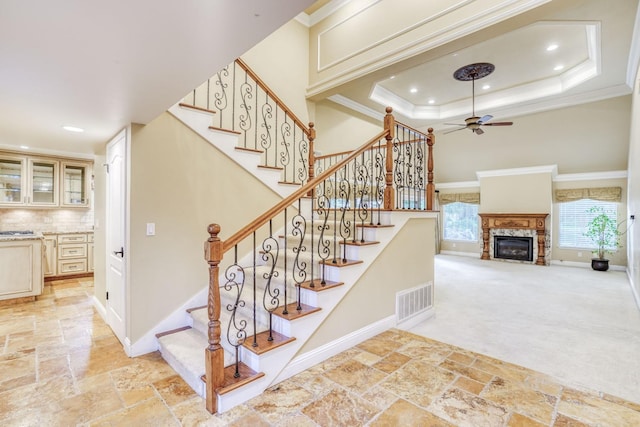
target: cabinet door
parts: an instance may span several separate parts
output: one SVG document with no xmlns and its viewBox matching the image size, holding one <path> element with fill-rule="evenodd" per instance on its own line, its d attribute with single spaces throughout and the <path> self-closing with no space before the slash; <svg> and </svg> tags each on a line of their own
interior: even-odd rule
<svg viewBox="0 0 640 427">
<path fill-rule="evenodd" d="M 55 276 L 57 273 L 57 238 L 54 234 L 54 236 L 45 236 L 44 241 L 44 277 Z"/>
<path fill-rule="evenodd" d="M 28 182 L 30 183 L 29 188 L 28 204 L 32 205 L 49 206 L 54 206 L 58 205 L 58 192 L 59 184 L 58 172 L 59 164 L 57 161 L 34 158 L 29 158 L 29 171 Z"/>
<path fill-rule="evenodd" d="M 66 206 L 86 207 L 89 206 L 89 195 L 91 188 L 91 170 L 90 165 L 81 163 L 62 162 L 62 196 L 61 205 Z"/>
<path fill-rule="evenodd" d="M 26 173 L 27 165 L 25 157 L 11 156 L 4 155 L 0 157 L 0 205 L 8 206 L 23 205 L 26 201 Z"/>
</svg>

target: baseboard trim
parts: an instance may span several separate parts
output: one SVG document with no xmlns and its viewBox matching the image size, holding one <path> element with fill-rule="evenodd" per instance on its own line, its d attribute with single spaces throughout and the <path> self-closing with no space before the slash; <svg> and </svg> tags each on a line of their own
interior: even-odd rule
<svg viewBox="0 0 640 427">
<path fill-rule="evenodd" d="M 344 336 L 308 352 L 302 354 L 296 357 L 286 366 L 273 383 L 275 384 L 287 379 L 301 372 L 366 340 L 378 334 L 396 326 L 396 315 L 394 314 Z"/>
<path fill-rule="evenodd" d="M 637 291 L 634 285 L 634 282 L 630 271 L 627 267 L 626 271 L 629 283 L 634 299 L 639 310 L 640 310 L 640 296 Z"/>
<path fill-rule="evenodd" d="M 94 307 L 105 323 L 107 323 L 107 316 L 106 309 L 102 303 L 94 296 L 92 297 Z"/>
<path fill-rule="evenodd" d="M 446 255 L 463 256 L 467 257 L 480 258 L 481 254 L 480 253 L 472 252 L 462 252 L 446 250 L 442 250 L 441 249 L 440 254 Z"/>
<path fill-rule="evenodd" d="M 577 262 L 573 261 L 555 260 L 551 260 L 550 265 L 566 266 L 584 268 L 591 268 L 591 262 Z M 615 265 L 610 264 L 610 270 L 619 271 L 627 271 L 627 268 L 625 266 Z"/>
<path fill-rule="evenodd" d="M 435 315 L 435 308 L 433 305 L 432 307 L 419 314 L 412 317 L 404 321 L 397 324 L 396 328 L 404 330 L 408 330 L 421 323 L 429 319 Z"/>
</svg>

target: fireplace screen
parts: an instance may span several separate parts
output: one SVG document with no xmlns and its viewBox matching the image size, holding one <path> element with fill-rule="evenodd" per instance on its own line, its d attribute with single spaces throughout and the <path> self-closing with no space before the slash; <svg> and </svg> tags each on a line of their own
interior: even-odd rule
<svg viewBox="0 0 640 427">
<path fill-rule="evenodd" d="M 533 261 L 533 237 L 494 236 L 494 258 L 527 261 Z"/>
</svg>

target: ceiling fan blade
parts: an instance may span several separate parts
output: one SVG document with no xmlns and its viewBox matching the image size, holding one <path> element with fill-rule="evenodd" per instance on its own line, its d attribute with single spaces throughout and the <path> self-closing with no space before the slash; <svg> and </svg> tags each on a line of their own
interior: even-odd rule
<svg viewBox="0 0 640 427">
<path fill-rule="evenodd" d="M 466 125 L 467 124 L 453 123 L 444 123 L 444 125 L 450 125 L 461 126 L 465 127 Z"/>
<path fill-rule="evenodd" d="M 457 129 L 452 130 L 445 132 L 442 133 L 445 134 L 446 134 L 461 130 L 465 129 L 467 127 L 465 126 L 463 127 L 461 127 Z"/>
<path fill-rule="evenodd" d="M 484 131 L 482 129 L 478 128 L 474 129 L 473 132 L 474 132 L 478 135 L 480 135 L 484 133 Z"/>
<path fill-rule="evenodd" d="M 494 122 L 490 123 L 482 123 L 483 126 L 509 126 L 513 125 L 513 122 Z"/>
<path fill-rule="evenodd" d="M 483 124 L 488 121 L 492 119 L 494 117 L 491 115 L 486 115 L 482 117 L 476 122 L 479 124 Z"/>
</svg>

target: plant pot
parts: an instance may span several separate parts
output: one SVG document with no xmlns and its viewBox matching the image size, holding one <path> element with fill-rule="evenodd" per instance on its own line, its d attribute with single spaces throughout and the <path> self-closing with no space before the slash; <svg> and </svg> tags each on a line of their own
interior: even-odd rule
<svg viewBox="0 0 640 427">
<path fill-rule="evenodd" d="M 604 259 L 594 258 L 591 262 L 591 266 L 593 270 L 600 271 L 607 271 L 609 268 L 609 261 L 608 259 Z"/>
</svg>

